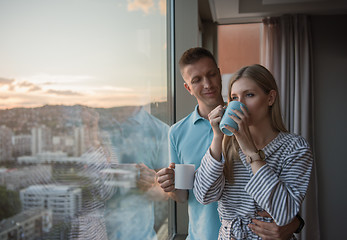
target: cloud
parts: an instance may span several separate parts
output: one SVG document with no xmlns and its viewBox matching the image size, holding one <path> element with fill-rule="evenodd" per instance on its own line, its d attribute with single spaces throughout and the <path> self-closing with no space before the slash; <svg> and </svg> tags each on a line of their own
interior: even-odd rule
<svg viewBox="0 0 347 240">
<path fill-rule="evenodd" d="M 28 92 L 33 92 L 42 90 L 42 88 L 36 85 L 31 86 L 28 90 Z"/>
<path fill-rule="evenodd" d="M 49 89 L 51 90 L 47 90 L 46 93 L 58 95 L 67 96 L 80 96 L 83 94 L 75 92 L 68 90 L 55 90 Z"/>
<path fill-rule="evenodd" d="M 22 87 L 30 87 L 34 86 L 34 84 L 27 81 L 21 81 L 23 82 L 19 82 L 18 81 L 17 86 Z"/>
<path fill-rule="evenodd" d="M 41 87 L 37 85 L 27 81 L 24 81 L 17 83 L 17 87 L 24 88 L 30 88 L 26 91 L 31 92 L 38 91 L 42 89 Z"/>
<path fill-rule="evenodd" d="M 15 80 L 16 79 L 12 79 L 0 77 L 0 86 L 7 85 L 11 85 Z"/>
<path fill-rule="evenodd" d="M 37 85 L 27 81 L 18 81 L 14 79 L 12 79 L 0 78 L 0 87 L 2 82 L 2 85 L 7 85 L 8 87 L 8 91 L 13 92 L 17 90 L 24 89 L 28 89 L 27 91 L 29 92 L 38 91 L 42 89 L 41 87 Z"/>
<path fill-rule="evenodd" d="M 106 92 L 117 93 L 124 92 L 126 93 L 133 92 L 133 89 L 124 87 L 107 86 L 102 86 L 98 88 L 94 88 L 94 91 L 97 92 L 102 92 L 102 93 Z"/>
<path fill-rule="evenodd" d="M 54 85 L 56 83 L 50 82 L 42 82 L 41 85 Z"/>
<path fill-rule="evenodd" d="M 8 86 L 8 90 L 11 91 L 15 91 L 15 87 L 16 89 L 15 85 L 11 84 L 9 85 Z"/>
<path fill-rule="evenodd" d="M 8 91 L 13 92 L 17 90 L 23 89 L 27 88 L 28 90 L 26 91 L 31 92 L 38 91 L 42 89 L 41 87 L 28 81 L 20 81 L 13 79 L 8 78 L 0 77 L 0 87 L 3 86 L 8 86 Z"/>
<path fill-rule="evenodd" d="M 150 10 L 155 7 L 154 6 L 153 0 L 136 0 L 130 1 L 128 0 L 128 9 L 129 11 L 133 11 L 142 10 L 144 13 L 149 14 Z"/>
<path fill-rule="evenodd" d="M 94 77 L 93 76 L 83 75 L 54 75 L 43 73 L 28 77 L 25 77 L 25 80 L 29 80 L 29 82 L 33 82 L 42 85 L 62 84 L 63 83 L 83 83 L 86 81 L 90 81 L 94 79 Z"/>
</svg>

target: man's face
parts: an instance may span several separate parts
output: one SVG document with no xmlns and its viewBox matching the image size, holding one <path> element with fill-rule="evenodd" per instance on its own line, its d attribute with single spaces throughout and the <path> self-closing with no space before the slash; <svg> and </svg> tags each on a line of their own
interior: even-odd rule
<svg viewBox="0 0 347 240">
<path fill-rule="evenodd" d="M 222 87 L 221 82 L 221 78 L 219 69 L 211 59 L 207 57 L 201 59 L 197 62 L 186 66 L 182 69 L 182 76 L 185 82 L 184 85 L 188 92 L 196 98 L 198 102 L 199 106 L 203 107 L 214 108 L 220 104 L 221 96 L 221 89 Z"/>
</svg>

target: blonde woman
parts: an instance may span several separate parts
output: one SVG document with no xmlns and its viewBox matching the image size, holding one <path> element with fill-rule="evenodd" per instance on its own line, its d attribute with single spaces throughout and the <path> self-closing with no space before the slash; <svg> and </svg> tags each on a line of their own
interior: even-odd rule
<svg viewBox="0 0 347 240">
<path fill-rule="evenodd" d="M 199 168 L 196 173 L 193 192 L 200 203 L 205 204 L 218 201 L 218 210 L 222 225 L 219 232 L 219 239 L 262 239 L 253 233 L 249 225 L 253 224 L 252 219 L 268 222 L 274 221 L 277 225 L 282 226 L 291 222 L 299 212 L 301 204 L 304 199 L 309 182 L 313 159 L 309 145 L 304 138 L 287 131 L 282 120 L 277 86 L 272 74 L 261 65 L 253 65 L 242 68 L 234 74 L 228 89 L 229 101 L 240 101 L 246 105 L 247 109 L 241 108 L 242 112 L 235 109 L 234 113 L 239 117 L 230 116 L 238 125 L 238 131 L 230 127 L 226 127 L 234 136 L 223 135 L 219 128 L 219 123 L 224 112 L 222 104 L 209 113 L 208 118 L 213 130 L 213 140 L 203 159 Z M 268 213 L 269 217 L 256 215 L 260 210 Z M 294 234 L 291 239 L 295 239 Z"/>
</svg>

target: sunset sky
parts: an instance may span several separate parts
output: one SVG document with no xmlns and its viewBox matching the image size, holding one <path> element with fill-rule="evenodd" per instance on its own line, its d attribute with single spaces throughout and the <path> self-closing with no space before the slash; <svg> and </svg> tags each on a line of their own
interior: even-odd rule
<svg viewBox="0 0 347 240">
<path fill-rule="evenodd" d="M 160 101 L 166 98 L 166 0 L 0 0 L 0 109 L 18 107 L 35 107 L 47 104 L 62 104 L 69 105 L 80 104 L 96 107 L 109 107 L 127 105 L 141 105 L 153 101 Z"/>
</svg>

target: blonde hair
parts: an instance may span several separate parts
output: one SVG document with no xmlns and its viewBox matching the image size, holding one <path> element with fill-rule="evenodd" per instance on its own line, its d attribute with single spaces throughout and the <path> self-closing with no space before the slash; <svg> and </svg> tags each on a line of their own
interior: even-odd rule
<svg viewBox="0 0 347 240">
<path fill-rule="evenodd" d="M 278 131 L 287 132 L 287 130 L 283 122 L 281 114 L 279 95 L 278 88 L 275 80 L 272 74 L 264 67 L 258 64 L 247 66 L 242 68 L 235 73 L 230 81 L 228 88 L 228 102 L 232 101 L 231 96 L 231 90 L 234 83 L 241 78 L 247 78 L 252 80 L 263 90 L 265 94 L 269 94 L 271 90 L 276 90 L 276 96 L 273 105 L 269 107 L 269 113 L 271 117 L 271 123 L 273 128 Z M 230 183 L 234 180 L 232 178 L 233 160 L 240 160 L 239 153 L 239 146 L 237 141 L 234 135 L 230 136 L 224 135 L 223 142 L 223 153 L 226 160 L 224 167 L 224 173 L 227 179 Z"/>
</svg>

